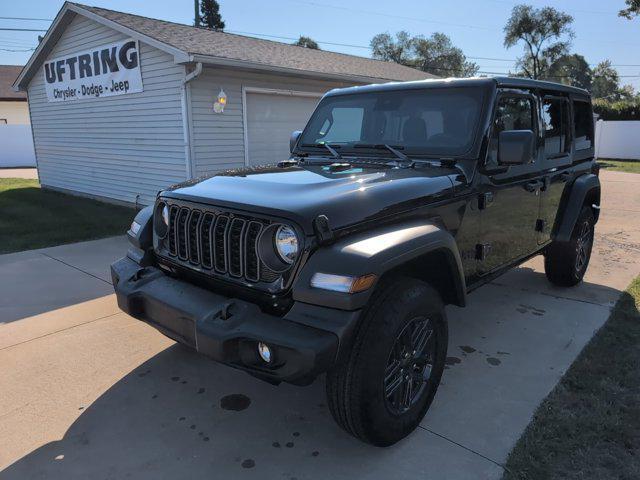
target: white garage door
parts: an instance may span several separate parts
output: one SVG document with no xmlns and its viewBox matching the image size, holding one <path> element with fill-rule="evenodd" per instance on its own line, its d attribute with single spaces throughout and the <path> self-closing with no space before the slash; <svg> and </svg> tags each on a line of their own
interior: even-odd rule
<svg viewBox="0 0 640 480">
<path fill-rule="evenodd" d="M 315 97 L 266 93 L 246 92 L 247 142 L 249 165 L 256 165 L 272 163 L 287 159 L 289 155 L 289 141 L 291 134 L 294 130 L 302 130 L 318 102 L 320 97 Z"/>
</svg>

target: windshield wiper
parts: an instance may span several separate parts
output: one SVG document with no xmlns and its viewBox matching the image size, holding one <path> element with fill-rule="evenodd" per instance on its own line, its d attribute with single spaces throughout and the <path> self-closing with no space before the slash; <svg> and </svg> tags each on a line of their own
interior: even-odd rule
<svg viewBox="0 0 640 480">
<path fill-rule="evenodd" d="M 354 148 L 382 149 L 386 149 L 392 153 L 398 158 L 403 161 L 408 162 L 414 162 L 411 158 L 406 155 L 398 150 L 405 147 L 397 146 L 393 146 L 386 144 L 370 144 L 358 143 L 353 145 Z"/>
<path fill-rule="evenodd" d="M 333 157 L 337 159 L 341 159 L 342 157 L 330 144 L 322 142 L 318 142 L 320 143 L 310 144 L 305 144 L 299 145 L 304 148 L 307 147 L 325 148 L 331 153 Z"/>
</svg>

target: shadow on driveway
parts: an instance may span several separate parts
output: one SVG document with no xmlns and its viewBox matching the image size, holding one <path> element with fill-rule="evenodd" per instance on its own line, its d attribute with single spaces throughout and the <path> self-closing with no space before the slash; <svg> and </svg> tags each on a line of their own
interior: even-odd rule
<svg viewBox="0 0 640 480">
<path fill-rule="evenodd" d="M 563 298 L 564 289 L 554 289 L 548 294 L 523 289 L 519 277 L 528 277 L 530 286 L 540 283 L 544 275 L 526 269 L 516 273 L 510 286 L 490 284 L 470 295 L 468 308 L 448 308 L 450 328 L 449 365 L 434 404 L 418 430 L 394 447 L 383 449 L 367 446 L 345 434 L 334 422 L 325 403 L 323 376 L 310 387 L 273 386 L 211 361 L 176 344 L 156 354 L 119 380 L 89 406 L 80 404 L 70 407 L 82 411 L 61 440 L 46 444 L 11 464 L 0 476 L 4 479 L 41 478 L 183 478 L 188 477 L 239 478 L 260 476 L 264 478 L 400 478 L 475 479 L 500 478 L 502 463 L 541 400 L 547 395 L 587 341 L 608 317 L 609 306 Z M 573 296 L 617 297 L 615 289 L 585 283 L 572 291 Z M 145 349 L 132 338 L 132 348 Z M 108 343 L 95 347 L 101 349 L 97 354 L 110 347 Z"/>
<path fill-rule="evenodd" d="M 87 407 L 61 440 L 44 445 L 7 468 L 2 474 L 3 479 L 45 478 L 50 479 L 93 478 L 255 478 L 256 474 L 268 479 L 319 478 L 417 478 L 436 468 L 442 473 L 438 478 L 485 478 L 496 473 L 499 467 L 422 429 L 393 448 L 381 449 L 362 444 L 344 433 L 335 425 L 324 401 L 324 378 L 305 388 L 283 385 L 276 387 L 252 378 L 244 373 L 214 363 L 175 344 L 144 363 L 118 382 L 91 405 Z"/>
</svg>

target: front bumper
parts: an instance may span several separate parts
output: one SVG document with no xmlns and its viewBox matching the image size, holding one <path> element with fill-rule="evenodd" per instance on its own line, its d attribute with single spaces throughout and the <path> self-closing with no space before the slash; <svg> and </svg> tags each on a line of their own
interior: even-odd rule
<svg viewBox="0 0 640 480">
<path fill-rule="evenodd" d="M 243 370 L 262 379 L 275 383 L 282 381 L 297 384 L 308 384 L 318 375 L 327 370 L 335 363 L 341 346 L 348 342 L 359 316 L 359 311 L 345 311 L 297 302 L 283 318 L 263 313 L 256 305 L 242 300 L 228 298 L 168 276 L 158 268 L 141 266 L 126 256 L 111 265 L 111 273 L 119 307 L 128 314 L 149 324 L 171 338 L 189 346 L 217 361 Z M 269 345 L 274 353 L 274 358 L 268 365 L 260 359 L 256 349 L 259 341 Z"/>
</svg>

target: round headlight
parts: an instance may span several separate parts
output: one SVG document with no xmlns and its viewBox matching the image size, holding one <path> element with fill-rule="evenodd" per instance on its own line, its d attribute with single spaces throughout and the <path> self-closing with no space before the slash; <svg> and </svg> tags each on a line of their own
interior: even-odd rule
<svg viewBox="0 0 640 480">
<path fill-rule="evenodd" d="M 162 219 L 164 223 L 168 228 L 169 224 L 169 209 L 166 203 L 162 209 Z"/>
<path fill-rule="evenodd" d="M 159 238 L 163 238 L 167 235 L 169 224 L 169 210 L 168 206 L 163 202 L 157 203 L 156 209 L 154 215 L 154 221 L 155 231 Z"/>
<path fill-rule="evenodd" d="M 299 247 L 297 235 L 293 229 L 289 226 L 281 225 L 276 231 L 274 239 L 275 248 L 280 258 L 288 264 L 292 264 L 295 260 L 297 256 Z"/>
</svg>

